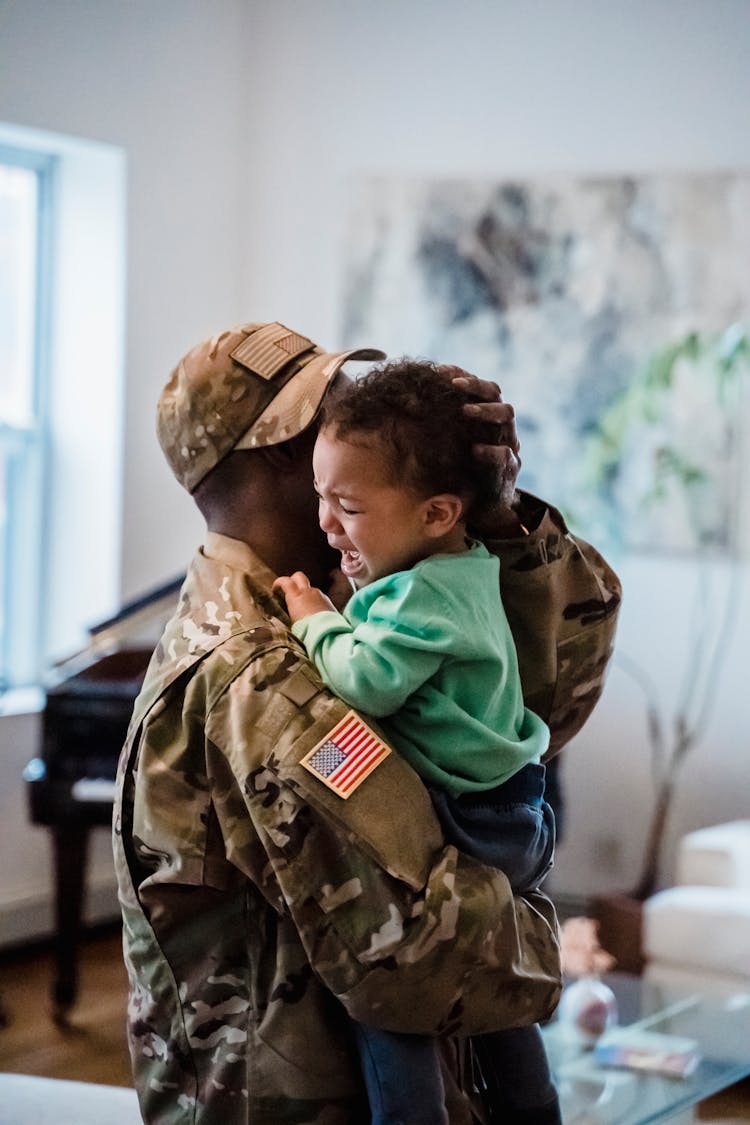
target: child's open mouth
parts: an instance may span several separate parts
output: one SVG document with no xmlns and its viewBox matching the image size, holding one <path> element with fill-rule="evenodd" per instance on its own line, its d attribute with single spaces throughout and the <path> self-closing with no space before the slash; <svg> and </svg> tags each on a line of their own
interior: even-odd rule
<svg viewBox="0 0 750 1125">
<path fill-rule="evenodd" d="M 364 570 L 364 564 L 359 552 L 351 550 L 344 550 L 341 554 L 341 572 L 348 578 L 355 578 Z"/>
</svg>

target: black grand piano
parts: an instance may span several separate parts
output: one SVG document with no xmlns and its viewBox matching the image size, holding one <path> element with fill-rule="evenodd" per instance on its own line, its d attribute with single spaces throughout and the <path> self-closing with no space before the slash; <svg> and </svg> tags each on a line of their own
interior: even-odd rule
<svg viewBox="0 0 750 1125">
<path fill-rule="evenodd" d="M 84 649 L 55 666 L 47 682 L 40 752 L 24 769 L 31 822 L 49 827 L 52 839 L 55 886 L 55 978 L 52 988 L 53 1012 L 56 1021 L 63 1023 L 77 996 L 77 950 L 85 885 L 89 835 L 93 827 L 110 827 L 116 767 L 135 699 L 140 689 L 153 648 L 174 609 L 183 577 L 179 577 L 124 606 L 117 615 L 90 629 L 89 643 Z"/>
</svg>

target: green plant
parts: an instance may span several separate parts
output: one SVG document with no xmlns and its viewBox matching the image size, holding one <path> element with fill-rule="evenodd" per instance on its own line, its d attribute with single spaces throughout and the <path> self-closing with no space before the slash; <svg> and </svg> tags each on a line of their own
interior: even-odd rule
<svg viewBox="0 0 750 1125">
<path fill-rule="evenodd" d="M 642 548 L 733 549 L 729 537 L 736 526 L 738 463 L 740 437 L 737 408 L 750 351 L 747 332 L 735 323 L 720 334 L 691 332 L 673 343 L 655 352 L 607 407 L 585 445 L 581 515 L 611 542 Z"/>
</svg>

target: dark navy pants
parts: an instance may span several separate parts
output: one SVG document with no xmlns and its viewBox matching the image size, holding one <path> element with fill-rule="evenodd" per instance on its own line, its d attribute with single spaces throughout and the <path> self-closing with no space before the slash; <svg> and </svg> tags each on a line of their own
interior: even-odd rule
<svg viewBox="0 0 750 1125">
<path fill-rule="evenodd" d="M 515 893 L 523 893 L 536 890 L 552 866 L 555 841 L 555 819 L 552 809 L 545 799 L 545 766 L 530 763 L 499 787 L 476 793 L 466 793 L 453 797 L 441 790 L 429 790 L 447 840 L 460 850 L 505 873 Z"/>
<path fill-rule="evenodd" d="M 443 791 L 431 790 L 431 796 L 447 840 L 464 852 L 505 872 L 516 894 L 536 890 L 552 865 L 555 837 L 554 812 L 544 799 L 545 767 L 533 763 L 493 790 L 451 797 Z M 374 1125 L 448 1125 L 436 1040 L 429 1037 L 394 1033 L 356 1024 L 356 1037 Z M 473 1046 L 481 1074 L 490 1118 L 511 1125 L 556 1125 L 560 1120 L 559 1105 L 539 1027 L 531 1026 L 474 1037 Z"/>
</svg>

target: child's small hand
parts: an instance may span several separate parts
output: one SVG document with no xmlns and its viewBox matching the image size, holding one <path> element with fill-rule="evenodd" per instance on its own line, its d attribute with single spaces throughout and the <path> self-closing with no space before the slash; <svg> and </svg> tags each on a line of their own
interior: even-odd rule
<svg viewBox="0 0 750 1125">
<path fill-rule="evenodd" d="M 306 575 L 302 572 L 296 572 L 292 575 L 278 577 L 273 584 L 273 590 L 279 590 L 283 593 L 292 622 L 296 622 L 303 618 L 322 611 L 335 609 L 333 603 L 319 589 L 312 587 Z"/>
</svg>

